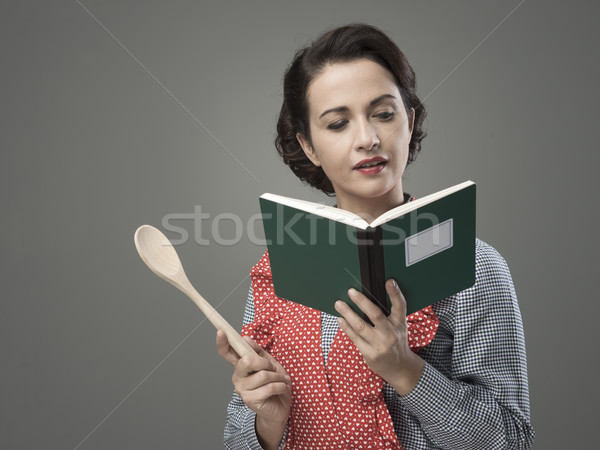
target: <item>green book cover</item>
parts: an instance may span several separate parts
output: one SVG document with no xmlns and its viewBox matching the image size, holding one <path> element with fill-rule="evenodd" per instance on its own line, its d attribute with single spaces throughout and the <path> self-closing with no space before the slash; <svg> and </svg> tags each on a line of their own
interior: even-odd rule
<svg viewBox="0 0 600 450">
<path fill-rule="evenodd" d="M 378 303 L 383 310 L 389 309 L 389 302 L 383 284 L 388 277 L 396 279 L 407 301 L 407 315 L 474 285 L 475 278 L 475 210 L 476 188 L 474 182 L 468 181 L 395 208 L 369 224 L 354 214 L 332 207 L 265 193 L 260 199 L 264 230 L 268 248 L 275 291 L 277 296 L 335 315 L 334 303 L 338 299 L 344 300 L 358 312 L 353 302 L 348 299 L 347 290 L 352 286 Z"/>
</svg>

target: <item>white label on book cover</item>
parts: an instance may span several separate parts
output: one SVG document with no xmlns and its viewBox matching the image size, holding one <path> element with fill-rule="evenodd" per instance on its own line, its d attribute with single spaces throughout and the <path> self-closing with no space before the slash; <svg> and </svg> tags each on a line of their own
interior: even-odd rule
<svg viewBox="0 0 600 450">
<path fill-rule="evenodd" d="M 414 264 L 452 247 L 453 245 L 453 219 L 449 219 L 409 237 L 405 241 L 406 267 Z"/>
</svg>

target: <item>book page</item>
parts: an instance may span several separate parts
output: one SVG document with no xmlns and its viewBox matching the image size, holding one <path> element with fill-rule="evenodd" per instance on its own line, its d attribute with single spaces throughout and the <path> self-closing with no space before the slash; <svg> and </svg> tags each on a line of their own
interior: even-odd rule
<svg viewBox="0 0 600 450">
<path fill-rule="evenodd" d="M 401 216 L 420 207 L 465 188 L 476 183 L 472 181 L 466 181 L 459 184 L 426 196 L 422 198 L 411 201 L 413 202 L 406 203 L 388 211 L 380 216 L 371 223 L 369 226 L 376 227 L 393 219 Z"/>
<path fill-rule="evenodd" d="M 279 195 L 269 193 L 265 193 L 259 197 L 268 200 L 323 217 L 332 220 L 363 229 L 368 228 L 368 223 L 359 216 L 351 212 L 334 207 L 304 200 L 295 199 Z"/>
</svg>

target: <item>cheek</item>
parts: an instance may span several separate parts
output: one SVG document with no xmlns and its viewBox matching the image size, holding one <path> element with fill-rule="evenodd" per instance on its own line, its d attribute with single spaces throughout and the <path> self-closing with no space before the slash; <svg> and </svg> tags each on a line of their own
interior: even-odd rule
<svg viewBox="0 0 600 450">
<path fill-rule="evenodd" d="M 320 139 L 313 141 L 317 153 L 324 170 L 334 170 L 346 161 L 349 155 L 348 148 L 349 148 L 347 143 L 343 136 L 336 138 L 337 134 L 330 137 L 320 137 Z"/>
<path fill-rule="evenodd" d="M 394 158 L 394 168 L 395 170 L 403 172 L 407 165 L 408 157 L 409 154 L 408 143 L 404 138 L 402 141 L 397 143 L 397 147 L 394 153 L 395 157 Z"/>
<path fill-rule="evenodd" d="M 324 152 L 329 153 L 338 153 L 348 146 L 348 133 L 339 132 L 337 133 L 324 133 L 319 136 L 314 144 Z"/>
<path fill-rule="evenodd" d="M 402 157 L 407 157 L 409 152 L 409 146 L 411 135 L 407 132 L 402 132 L 395 135 L 395 141 L 396 153 Z"/>
<path fill-rule="evenodd" d="M 331 155 L 327 155 L 329 156 L 321 160 L 322 164 L 322 168 L 325 172 L 328 177 L 332 180 L 334 180 L 340 177 L 343 170 L 343 165 L 339 158 L 331 158 Z"/>
<path fill-rule="evenodd" d="M 393 179 L 397 179 L 403 176 L 405 168 L 406 168 L 406 162 L 405 160 L 397 157 L 393 164 L 392 171 L 388 172 Z"/>
</svg>

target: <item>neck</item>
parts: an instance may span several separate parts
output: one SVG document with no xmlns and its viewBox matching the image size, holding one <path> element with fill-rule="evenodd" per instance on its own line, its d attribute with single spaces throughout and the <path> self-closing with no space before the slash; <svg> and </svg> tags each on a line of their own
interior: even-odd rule
<svg viewBox="0 0 600 450">
<path fill-rule="evenodd" d="M 389 192 L 379 197 L 374 197 L 370 198 L 346 196 L 342 197 L 338 197 L 338 207 L 345 210 L 356 214 L 369 223 L 384 213 L 404 203 L 404 193 L 401 186 L 391 192 Z"/>
</svg>

